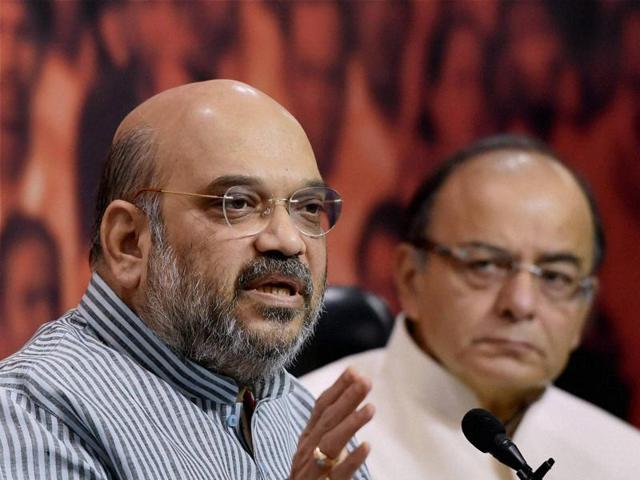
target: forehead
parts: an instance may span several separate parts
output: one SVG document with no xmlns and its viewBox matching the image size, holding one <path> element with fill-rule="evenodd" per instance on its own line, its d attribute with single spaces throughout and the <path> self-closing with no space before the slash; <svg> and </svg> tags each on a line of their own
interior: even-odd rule
<svg viewBox="0 0 640 480">
<path fill-rule="evenodd" d="M 533 258 L 539 255 L 571 251 L 589 265 L 593 254 L 593 224 L 588 202 L 572 175 L 561 165 L 540 154 L 516 151 L 498 151 L 480 155 L 458 168 L 445 183 L 435 200 L 429 234 L 439 241 L 454 243 L 481 241 L 493 244 Z"/>
<path fill-rule="evenodd" d="M 274 105 L 258 105 L 254 108 L 226 106 L 214 108 L 206 104 L 176 112 L 176 117 L 169 128 L 162 128 L 157 132 L 158 146 L 158 162 L 162 177 L 167 178 L 169 187 L 197 192 L 219 176 L 236 176 L 254 177 L 276 192 L 286 193 L 309 181 L 319 180 L 320 176 L 311 147 L 303 130 L 291 115 L 283 109 Z"/>
</svg>

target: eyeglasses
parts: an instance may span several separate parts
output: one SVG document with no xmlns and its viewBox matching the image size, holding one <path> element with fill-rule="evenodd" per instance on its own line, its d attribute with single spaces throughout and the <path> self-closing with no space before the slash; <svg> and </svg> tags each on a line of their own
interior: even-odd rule
<svg viewBox="0 0 640 480">
<path fill-rule="evenodd" d="M 501 252 L 487 247 L 477 246 L 451 247 L 440 244 L 427 239 L 418 239 L 411 242 L 415 247 L 428 252 L 432 252 L 451 261 L 458 266 L 464 278 L 474 288 L 486 288 L 496 285 L 501 285 L 509 277 L 521 271 L 529 272 L 536 278 L 540 291 L 550 300 L 559 302 L 572 300 L 578 297 L 590 299 L 597 288 L 597 279 L 592 275 L 580 276 L 576 266 L 567 262 L 556 262 L 551 266 L 525 263 L 517 260 L 508 252 Z"/>
<path fill-rule="evenodd" d="M 264 230 L 268 224 L 270 216 L 278 204 L 286 205 L 287 210 L 293 223 L 300 232 L 310 237 L 321 237 L 327 234 L 336 224 L 341 212 L 342 198 L 338 192 L 330 188 L 322 186 L 305 187 L 296 191 L 288 198 L 265 198 L 249 186 L 232 186 L 225 191 L 223 195 L 213 195 L 173 191 L 156 188 L 145 188 L 140 190 L 134 195 L 134 199 L 144 192 L 151 192 L 196 197 L 206 201 L 205 210 L 210 214 L 214 221 L 223 219 L 229 227 L 242 236 L 249 236 L 257 234 Z"/>
</svg>

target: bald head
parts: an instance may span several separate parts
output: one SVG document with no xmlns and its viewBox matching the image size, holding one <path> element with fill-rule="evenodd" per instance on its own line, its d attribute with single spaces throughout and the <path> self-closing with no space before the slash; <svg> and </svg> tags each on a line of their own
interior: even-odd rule
<svg viewBox="0 0 640 480">
<path fill-rule="evenodd" d="M 233 126 L 240 126 L 252 117 L 272 116 L 297 124 L 295 118 L 271 97 L 248 85 L 234 80 L 218 79 L 188 84 L 164 91 L 148 99 L 128 114 L 117 129 L 114 140 L 116 141 L 128 132 L 143 127 L 151 128 L 160 133 L 175 133 L 197 126 L 198 121 L 216 120 L 224 123 L 228 121 L 235 122 Z"/>
<path fill-rule="evenodd" d="M 287 136 L 286 144 L 297 142 L 296 147 L 302 147 L 313 157 L 311 148 L 302 128 L 292 115 L 270 97 L 248 85 L 234 80 L 212 80 L 180 86 L 163 92 L 149 99 L 135 109 L 123 120 L 115 135 L 116 141 L 133 131 L 143 128 L 152 130 L 155 143 L 159 151 L 161 160 L 175 162 L 174 152 L 184 152 L 198 154 L 204 149 L 220 150 L 230 143 L 235 145 L 249 141 L 266 142 L 269 136 L 276 134 L 282 141 Z M 161 159 L 166 152 L 171 158 Z"/>
<path fill-rule="evenodd" d="M 513 150 L 501 150 L 480 154 L 459 167 L 443 185 L 435 200 L 429 227 L 429 234 L 439 238 L 434 232 L 438 232 L 445 238 L 453 237 L 462 231 L 476 227 L 489 230 L 498 244 L 523 246 L 521 237 L 530 238 L 532 242 L 539 242 L 538 233 L 546 230 L 553 231 L 557 238 L 554 247 L 562 250 L 558 244 L 564 242 L 561 247 L 570 247 L 578 257 L 587 259 L 585 274 L 592 271 L 594 228 L 587 199 L 573 175 L 562 165 L 545 154 Z"/>
<path fill-rule="evenodd" d="M 515 134 L 506 134 L 485 138 L 456 153 L 443 162 L 435 172 L 427 178 L 416 192 L 408 208 L 405 219 L 405 240 L 411 243 L 422 236 L 431 223 L 434 205 L 442 190 L 460 171 L 467 169 L 477 172 L 481 171 L 485 172 L 485 179 L 495 176 L 507 178 L 511 175 L 522 174 L 526 177 L 527 172 L 540 168 L 544 179 L 538 187 L 543 192 L 545 183 L 544 175 L 555 175 L 564 182 L 565 187 L 572 191 L 585 202 L 592 225 L 590 230 L 593 234 L 593 259 L 591 263 L 594 271 L 598 270 L 604 256 L 605 242 L 600 215 L 589 186 L 574 172 L 563 163 L 555 152 L 542 142 L 528 136 Z M 482 182 L 480 177 L 472 174 L 467 177 L 466 188 L 477 190 Z M 507 180 L 507 188 L 512 191 L 516 190 L 515 185 L 509 185 Z M 524 182 L 530 187 L 532 182 Z"/>
<path fill-rule="evenodd" d="M 319 176 L 312 149 L 302 128 L 295 118 L 271 97 L 248 85 L 237 81 L 220 79 L 183 85 L 160 93 L 144 102 L 127 115 L 116 131 L 99 189 L 90 259 L 92 263 L 100 256 L 99 226 L 106 207 L 115 199 L 132 200 L 137 191 L 144 188 L 165 186 L 171 183 L 177 188 L 196 175 L 204 177 L 210 172 L 225 170 L 227 174 L 244 174 L 248 165 L 242 151 L 267 167 L 274 160 L 286 158 L 301 162 Z"/>
</svg>

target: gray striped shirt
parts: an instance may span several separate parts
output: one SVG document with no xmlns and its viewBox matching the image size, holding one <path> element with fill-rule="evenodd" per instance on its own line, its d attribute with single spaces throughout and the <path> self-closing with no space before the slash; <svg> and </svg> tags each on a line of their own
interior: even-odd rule
<svg viewBox="0 0 640 480">
<path fill-rule="evenodd" d="M 307 423 L 314 400 L 299 382 L 285 371 L 255 386 L 256 408 L 252 418 L 253 456 L 246 447 L 240 423 L 242 404 L 238 401 L 239 387 L 232 379 L 214 373 L 178 356 L 159 340 L 117 296 L 98 275 L 94 274 L 79 306 L 61 318 L 42 327 L 23 349 L 0 363 L 0 477 L 14 479 L 203 479 L 283 479 L 288 477 L 299 436 Z M 365 466 L 354 478 L 368 478 Z"/>
</svg>

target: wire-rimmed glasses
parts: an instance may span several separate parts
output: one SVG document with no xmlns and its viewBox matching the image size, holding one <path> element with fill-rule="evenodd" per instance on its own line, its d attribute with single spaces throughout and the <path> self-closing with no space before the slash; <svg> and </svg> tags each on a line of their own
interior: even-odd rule
<svg viewBox="0 0 640 480">
<path fill-rule="evenodd" d="M 424 238 L 411 241 L 413 246 L 427 252 L 431 252 L 451 261 L 459 268 L 463 276 L 469 285 L 476 288 L 485 288 L 495 285 L 501 285 L 509 277 L 521 271 L 526 271 L 533 275 L 536 280 L 542 294 L 550 300 L 558 302 L 569 301 L 579 297 L 589 299 L 593 296 L 597 288 L 597 278 L 592 275 L 581 275 L 576 265 L 571 262 L 548 262 L 549 264 L 532 264 L 519 261 L 511 253 L 481 246 L 447 246 Z"/>
<path fill-rule="evenodd" d="M 268 224 L 271 215 L 278 204 L 286 205 L 287 210 L 293 223 L 300 232 L 310 237 L 321 237 L 327 234 L 336 224 L 341 214 L 342 198 L 338 192 L 326 186 L 312 186 L 298 189 L 288 198 L 265 198 L 250 186 L 239 185 L 230 187 L 221 195 L 215 195 L 175 191 L 158 188 L 145 188 L 140 190 L 135 194 L 134 198 L 145 192 L 149 192 L 196 197 L 206 201 L 206 209 L 214 219 L 224 220 L 239 236 L 249 236 L 257 234 L 264 230 Z"/>
</svg>

